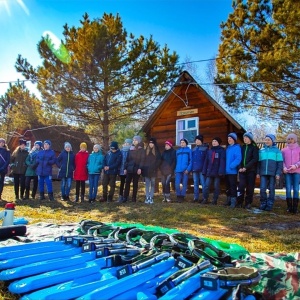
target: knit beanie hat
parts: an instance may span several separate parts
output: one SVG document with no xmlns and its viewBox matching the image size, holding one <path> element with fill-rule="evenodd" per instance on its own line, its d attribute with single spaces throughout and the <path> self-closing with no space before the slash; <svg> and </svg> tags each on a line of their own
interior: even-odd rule
<svg viewBox="0 0 300 300">
<path fill-rule="evenodd" d="M 64 145 L 64 149 L 68 147 L 72 150 L 72 147 L 70 143 L 69 142 L 65 142 Z"/>
<path fill-rule="evenodd" d="M 142 138 L 141 137 L 137 135 L 138 136 L 135 136 L 134 135 L 133 140 L 137 140 L 139 144 L 140 142 L 141 144 Z"/>
<path fill-rule="evenodd" d="M 132 139 L 127 138 L 126 140 L 125 138 L 125 143 L 127 143 L 131 145 L 132 143 Z"/>
<path fill-rule="evenodd" d="M 264 137 L 267 137 L 271 139 L 273 143 L 274 144 L 276 140 L 276 139 L 275 135 L 271 134 L 268 134 Z"/>
<path fill-rule="evenodd" d="M 243 137 L 248 137 L 253 143 L 254 139 L 252 132 L 248 132 L 244 133 Z"/>
<path fill-rule="evenodd" d="M 220 137 L 215 137 L 211 140 L 213 140 L 217 141 L 219 145 L 223 142 L 222 141 Z"/>
<path fill-rule="evenodd" d="M 231 133 L 230 134 L 229 132 L 228 137 L 231 137 L 236 143 L 237 139 L 237 134 L 233 132 Z"/>
<path fill-rule="evenodd" d="M 88 149 L 87 148 L 87 144 L 85 142 L 81 142 L 83 143 L 80 143 L 80 148 Z"/>
<path fill-rule="evenodd" d="M 203 135 L 198 135 L 195 137 L 195 141 L 197 139 L 201 141 L 203 144 Z"/>
<path fill-rule="evenodd" d="M 288 135 L 286 139 L 287 140 L 291 138 L 292 138 L 296 141 L 294 142 L 297 142 L 297 135 L 293 133 L 292 133 Z"/>
<path fill-rule="evenodd" d="M 0 138 L 0 142 L 6 143 L 5 139 L 4 138 Z"/>
<path fill-rule="evenodd" d="M 183 141 L 186 143 L 186 147 L 188 144 L 188 140 L 184 138 L 183 137 L 180 141 L 180 142 Z"/>
<path fill-rule="evenodd" d="M 112 141 L 110 145 L 110 149 L 117 150 L 118 148 L 118 143 L 116 141 Z"/>
<path fill-rule="evenodd" d="M 39 145 L 41 149 L 43 145 L 42 141 L 37 141 L 33 144 L 35 145 Z"/>
<path fill-rule="evenodd" d="M 50 147 L 51 145 L 51 141 L 50 140 L 46 140 L 45 139 L 44 144 L 47 143 Z"/>
<path fill-rule="evenodd" d="M 149 143 L 153 143 L 155 146 L 157 143 L 156 138 L 151 137 L 149 140 Z"/>
<path fill-rule="evenodd" d="M 95 144 L 94 147 L 98 149 L 100 151 L 101 151 L 101 147 L 100 144 Z"/>
<path fill-rule="evenodd" d="M 173 146 L 172 142 L 167 140 L 166 142 L 165 140 L 165 144 L 169 145 L 171 148 Z"/>
<path fill-rule="evenodd" d="M 22 144 L 26 145 L 26 140 L 22 139 L 19 140 L 19 145 L 23 145 Z"/>
</svg>

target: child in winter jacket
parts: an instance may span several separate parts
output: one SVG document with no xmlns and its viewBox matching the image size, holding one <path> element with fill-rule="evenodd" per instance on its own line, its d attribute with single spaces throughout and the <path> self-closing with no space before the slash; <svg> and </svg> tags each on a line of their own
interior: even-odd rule
<svg viewBox="0 0 300 300">
<path fill-rule="evenodd" d="M 203 170 L 203 175 L 206 176 L 205 185 L 203 193 L 203 199 L 201 204 L 205 204 L 208 203 L 209 193 L 211 182 L 213 181 L 214 185 L 213 200 L 212 204 L 216 206 L 220 191 L 220 178 L 225 175 L 225 165 L 226 153 L 224 148 L 220 145 L 222 141 L 219 137 L 215 137 L 212 141 L 212 146 L 210 150 L 209 149 L 204 163 Z"/>
<path fill-rule="evenodd" d="M 191 172 L 192 168 L 192 152 L 190 148 L 188 147 L 188 143 L 187 139 L 183 138 L 180 141 L 180 147 L 176 152 L 176 158 L 175 179 L 175 185 L 177 198 L 177 202 L 182 202 L 184 199 L 186 194 L 188 179 L 189 172 Z"/>
<path fill-rule="evenodd" d="M 98 190 L 98 186 L 100 177 L 103 167 L 103 160 L 104 158 L 101 151 L 101 147 L 99 144 L 95 144 L 93 148 L 93 152 L 89 155 L 88 159 L 87 166 L 89 177 L 89 200 L 90 204 L 95 202 Z"/>
<path fill-rule="evenodd" d="M 57 159 L 57 165 L 59 168 L 58 178 L 61 179 L 61 200 L 66 201 L 71 199 L 69 197 L 70 193 L 73 176 L 73 174 L 75 167 L 75 156 L 72 150 L 71 144 L 69 142 L 65 142 L 64 145 L 64 149 L 59 155 Z"/>
<path fill-rule="evenodd" d="M 275 198 L 275 187 L 276 179 L 279 180 L 281 174 L 283 169 L 283 159 L 281 151 L 277 147 L 275 142 L 276 138 L 273 134 L 267 134 L 265 138 L 265 143 L 263 148 L 259 150 L 259 154 L 258 171 L 257 177 L 260 178 L 260 210 L 270 211 L 272 210 Z M 267 196 L 267 188 L 269 191 L 269 196 Z"/>
<path fill-rule="evenodd" d="M 285 175 L 286 191 L 287 211 L 293 213 L 297 213 L 299 200 L 299 191 L 300 169 L 300 147 L 297 142 L 297 136 L 292 133 L 287 136 L 287 143 L 286 147 L 282 150 L 283 160 L 283 172 Z M 293 195 L 291 194 L 293 189 Z"/>
<path fill-rule="evenodd" d="M 205 179 L 202 173 L 204 162 L 207 154 L 208 148 L 208 146 L 204 145 L 203 144 L 203 136 L 198 134 L 195 138 L 196 147 L 192 150 L 192 170 L 193 174 L 194 192 L 194 202 L 199 202 L 199 184 L 201 184 L 202 188 L 202 194 L 203 192 L 205 183 Z"/>
</svg>

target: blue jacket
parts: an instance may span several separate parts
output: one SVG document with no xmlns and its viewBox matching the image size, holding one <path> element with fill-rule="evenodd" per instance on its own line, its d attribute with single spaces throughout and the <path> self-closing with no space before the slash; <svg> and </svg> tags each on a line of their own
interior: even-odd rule
<svg viewBox="0 0 300 300">
<path fill-rule="evenodd" d="M 59 169 L 58 176 L 58 178 L 62 179 L 63 178 L 73 178 L 73 174 L 75 167 L 75 156 L 73 152 L 71 151 L 69 151 L 63 150 L 59 155 L 57 159 L 57 163 L 56 163 Z"/>
<path fill-rule="evenodd" d="M 36 161 L 37 155 L 41 150 L 37 150 L 30 152 L 25 161 L 25 163 L 27 166 L 26 173 L 25 171 L 25 176 L 37 176 L 36 171 L 37 165 Z"/>
<path fill-rule="evenodd" d="M 97 152 L 93 152 L 89 155 L 87 165 L 89 175 L 90 174 L 100 174 L 103 168 L 103 162 L 104 158 L 101 152 L 99 151 Z"/>
<path fill-rule="evenodd" d="M 203 167 L 206 156 L 207 155 L 208 147 L 204 145 L 199 145 L 201 146 L 196 146 L 192 151 L 192 171 L 195 172 L 202 172 Z"/>
<path fill-rule="evenodd" d="M 238 144 L 232 144 L 234 145 L 229 145 L 226 150 L 226 174 L 237 174 L 238 172 L 238 167 L 239 167 L 242 160 L 241 146 Z"/>
<path fill-rule="evenodd" d="M 175 172 L 183 172 L 187 170 L 189 172 L 191 171 L 192 167 L 192 152 L 190 148 L 188 147 L 180 147 L 176 152 L 176 165 Z"/>
<path fill-rule="evenodd" d="M 219 145 L 219 146 L 212 147 L 207 153 L 204 164 L 202 172 L 204 176 L 211 177 L 218 177 L 224 175 L 225 175 L 225 170 L 226 152 L 224 148 Z"/>
<path fill-rule="evenodd" d="M 116 152 L 109 151 L 106 155 L 105 155 L 103 164 L 104 166 L 108 166 L 109 168 L 108 170 L 104 171 L 104 174 L 117 175 L 119 171 L 121 165 L 122 159 L 122 155 L 120 150 L 118 148 Z"/>
<path fill-rule="evenodd" d="M 10 152 L 6 148 L 2 147 L 0 149 L 0 173 L 5 174 L 7 173 L 8 166 L 10 163 Z"/>
<path fill-rule="evenodd" d="M 37 166 L 36 173 L 39 176 L 52 176 L 52 165 L 56 163 L 56 159 L 55 152 L 51 149 L 47 150 L 42 150 L 38 152 L 36 159 Z"/>
<path fill-rule="evenodd" d="M 281 175 L 283 168 L 283 157 L 281 152 L 276 145 L 271 145 L 273 146 L 267 147 L 266 145 L 261 149 L 259 151 L 258 174 L 261 176 L 266 175 L 276 176 L 277 175 Z"/>
</svg>

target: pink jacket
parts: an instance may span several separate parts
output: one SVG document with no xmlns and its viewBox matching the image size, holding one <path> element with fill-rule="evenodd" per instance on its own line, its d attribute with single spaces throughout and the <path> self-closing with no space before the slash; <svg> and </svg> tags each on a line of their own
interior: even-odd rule
<svg viewBox="0 0 300 300">
<path fill-rule="evenodd" d="M 287 145 L 283 150 L 282 148 L 283 162 L 283 167 L 289 169 L 291 165 L 295 165 L 297 168 L 294 170 L 289 170 L 288 173 L 300 173 L 300 146 L 296 143 L 292 144 L 287 144 Z"/>
</svg>

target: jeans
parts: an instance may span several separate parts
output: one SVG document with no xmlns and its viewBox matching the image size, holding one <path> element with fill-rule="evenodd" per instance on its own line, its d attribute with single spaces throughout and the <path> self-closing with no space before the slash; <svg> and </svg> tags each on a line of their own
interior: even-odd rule
<svg viewBox="0 0 300 300">
<path fill-rule="evenodd" d="M 218 199 L 220 192 L 220 177 L 206 177 L 205 186 L 204 184 L 203 198 L 204 200 L 208 200 L 210 188 L 210 187 L 212 180 L 214 185 L 213 200 L 217 201 L 216 200 Z"/>
<path fill-rule="evenodd" d="M 79 192 L 81 196 L 84 196 L 85 194 L 85 181 L 83 180 L 76 180 L 76 196 L 79 197 Z M 81 189 L 81 194 L 80 192 Z"/>
<path fill-rule="evenodd" d="M 203 172 L 193 172 L 194 191 L 194 199 L 199 200 L 199 184 L 201 184 L 202 188 L 202 194 L 204 189 L 205 183 L 205 178 L 202 173 Z"/>
<path fill-rule="evenodd" d="M 285 174 L 286 192 L 286 198 L 292 198 L 299 199 L 299 184 L 300 174 L 298 173 L 287 173 L 289 174 Z M 293 191 L 293 197 L 292 194 L 292 189 Z"/>
<path fill-rule="evenodd" d="M 3 191 L 4 185 L 5 176 L 5 172 L 1 172 L 0 175 L 0 197 L 1 199 L 1 195 Z"/>
<path fill-rule="evenodd" d="M 170 195 L 170 185 L 172 174 L 167 174 L 169 175 L 162 175 L 161 179 L 163 194 L 166 195 Z"/>
<path fill-rule="evenodd" d="M 119 175 L 120 179 L 120 184 L 119 195 L 123 196 L 124 188 L 126 179 L 126 175 Z"/>
<path fill-rule="evenodd" d="M 32 195 L 33 199 L 35 197 L 38 185 L 38 176 L 26 176 L 25 181 L 25 192 L 29 197 L 30 187 L 31 179 L 33 182 Z"/>
<path fill-rule="evenodd" d="M 110 198 L 113 198 L 114 192 L 115 192 L 116 180 L 117 175 L 115 174 L 103 174 L 103 183 L 102 181 L 103 189 L 103 196 L 106 197 L 108 193 L 108 186 L 110 186 L 109 195 Z"/>
<path fill-rule="evenodd" d="M 232 197 L 237 197 L 237 174 L 228 174 L 225 176 L 226 182 L 226 184 L 227 196 Z"/>
<path fill-rule="evenodd" d="M 241 204 L 244 200 L 245 197 L 245 203 L 248 204 L 252 204 L 253 200 L 254 191 L 255 185 L 256 172 L 254 171 L 251 171 L 247 172 L 240 172 L 239 175 L 238 194 L 238 196 L 241 201 Z M 245 194 L 245 189 L 246 191 L 246 197 Z"/>
<path fill-rule="evenodd" d="M 155 179 L 157 178 L 153 177 L 145 177 L 145 182 L 146 194 L 146 198 L 150 198 L 153 199 L 155 187 Z"/>
<path fill-rule="evenodd" d="M 39 190 L 40 193 L 44 193 L 44 184 L 46 183 L 48 195 L 50 193 L 53 193 L 52 180 L 52 176 L 38 176 Z"/>
<path fill-rule="evenodd" d="M 175 176 L 175 183 L 176 195 L 178 196 L 182 196 L 184 197 L 186 195 L 188 179 L 188 174 L 186 174 L 183 172 L 177 172 Z M 181 189 L 180 184 L 182 184 L 182 188 Z"/>
<path fill-rule="evenodd" d="M 275 197 L 275 176 L 265 175 L 261 175 L 260 178 L 260 201 L 263 203 L 272 202 L 273 204 Z M 269 197 L 267 197 L 267 193 L 266 191 L 268 187 L 269 193 Z"/>
<path fill-rule="evenodd" d="M 96 199 L 98 189 L 98 185 L 100 176 L 100 174 L 89 174 L 89 199 Z"/>
<path fill-rule="evenodd" d="M 73 178 L 62 178 L 61 183 L 61 195 L 64 196 L 69 196 L 71 187 L 72 179 Z"/>
</svg>

